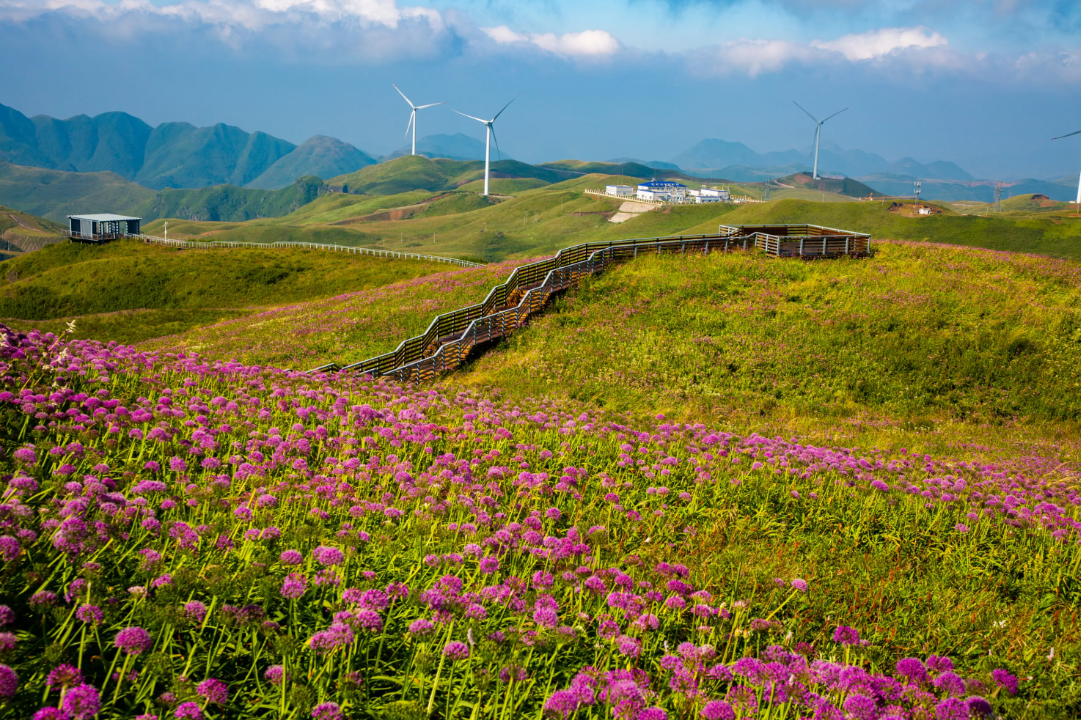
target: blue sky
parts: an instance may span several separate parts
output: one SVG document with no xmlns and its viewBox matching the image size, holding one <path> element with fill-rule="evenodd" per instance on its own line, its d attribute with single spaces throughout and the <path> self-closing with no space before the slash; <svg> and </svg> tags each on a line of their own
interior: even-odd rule
<svg viewBox="0 0 1081 720">
<path fill-rule="evenodd" d="M 464 132 L 482 137 L 482 127 L 448 111 L 490 116 L 511 97 L 520 96 L 496 126 L 502 148 L 519 159 L 536 162 L 571 157 L 600 160 L 623 155 L 665 161 L 706 136 L 742 142 L 759 151 L 808 147 L 814 128 L 791 100 L 824 115 L 849 105 L 852 109 L 826 126 L 825 140 L 895 158 L 952 159 L 980 177 L 1061 177 L 1081 170 L 1081 141 L 1050 142 L 1050 137 L 1081 129 L 1081 2 L 1067 0 L 418 0 L 0 0 L 0 101 L 30 115 L 41 113 L 61 117 L 123 109 L 153 124 L 179 119 L 201 125 L 224 122 L 300 142 L 318 132 L 338 137 L 376 155 L 401 147 L 409 109 L 389 84 L 394 81 L 417 103 L 447 100 L 448 105 L 421 114 L 420 134 Z"/>
</svg>

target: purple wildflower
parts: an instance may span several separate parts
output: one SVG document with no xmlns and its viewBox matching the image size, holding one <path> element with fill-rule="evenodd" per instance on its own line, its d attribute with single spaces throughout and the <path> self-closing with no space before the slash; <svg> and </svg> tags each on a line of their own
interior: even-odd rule
<svg viewBox="0 0 1081 720">
<path fill-rule="evenodd" d="M 288 682 L 289 675 L 284 670 L 283 666 L 279 665 L 268 667 L 264 674 L 265 679 L 270 683 L 274 685 L 280 685 L 284 677 Z"/>
<path fill-rule="evenodd" d="M 877 720 L 878 715 L 877 704 L 873 699 L 860 694 L 853 694 L 846 698 L 843 705 L 845 711 L 852 720 Z"/>
<path fill-rule="evenodd" d="M 15 621 L 15 613 L 8 605 L 0 605 L 0 626 L 5 626 Z"/>
<path fill-rule="evenodd" d="M 67 716 L 59 708 L 49 707 L 45 707 L 40 709 L 32 716 L 31 720 L 68 720 Z"/>
<path fill-rule="evenodd" d="M 19 679 L 15 671 L 6 665 L 0 665 L 0 697 L 7 698 L 13 697 L 17 691 Z"/>
<path fill-rule="evenodd" d="M 421 618 L 414 621 L 409 625 L 408 630 L 411 634 L 421 636 L 431 633 L 434 628 L 434 624 L 428 620 L 423 618 Z"/>
<path fill-rule="evenodd" d="M 929 679 L 928 674 L 923 662 L 916 658 L 905 658 L 898 661 L 896 665 L 896 670 L 897 674 L 906 678 L 912 683 L 918 685 L 925 683 Z"/>
<path fill-rule="evenodd" d="M 203 720 L 203 714 L 198 704 L 194 702 L 184 702 L 179 705 L 174 712 L 174 716 L 179 719 L 194 720 Z"/>
<path fill-rule="evenodd" d="M 118 633 L 114 641 L 116 646 L 120 649 L 132 655 L 138 655 L 151 649 L 154 643 L 148 632 L 140 627 L 128 627 Z"/>
<path fill-rule="evenodd" d="M 280 555 L 280 561 L 286 565 L 297 565 L 303 562 L 303 555 L 295 550 L 285 550 Z"/>
<path fill-rule="evenodd" d="M 61 707 L 65 714 L 73 720 L 89 720 L 100 712 L 101 706 L 99 691 L 91 685 L 83 684 L 68 691 L 64 697 Z"/>
<path fill-rule="evenodd" d="M 228 687 L 226 683 L 218 679 L 208 678 L 198 685 L 196 689 L 199 695 L 203 696 L 209 704 L 216 704 L 223 705 L 227 703 L 228 699 Z"/>
<path fill-rule="evenodd" d="M 792 580 L 790 584 L 792 588 L 802 593 L 806 593 L 808 590 L 808 583 L 802 579 L 797 578 Z"/>
<path fill-rule="evenodd" d="M 969 720 L 969 711 L 967 705 L 962 701 L 956 698 L 948 698 L 938 703 L 935 707 L 935 716 L 936 720 Z"/>
<path fill-rule="evenodd" d="M 1019 685 L 1017 677 L 1002 668 L 993 670 L 991 674 L 993 681 L 1012 695 L 1018 694 Z"/>
<path fill-rule="evenodd" d="M 185 604 L 183 608 L 184 614 L 187 619 L 198 624 L 202 624 L 208 611 L 207 605 L 199 601 L 194 600 Z"/>
<path fill-rule="evenodd" d="M 833 635 L 833 641 L 842 645 L 858 645 L 860 642 L 859 632 L 849 626 L 838 626 Z"/>
<path fill-rule="evenodd" d="M 84 680 L 81 671 L 77 668 L 69 664 L 61 664 L 52 669 L 49 673 L 46 679 L 46 686 L 52 689 L 63 689 L 72 688 L 84 684 Z"/>
<path fill-rule="evenodd" d="M 341 565 L 344 561 L 344 554 L 337 548 L 332 547 L 320 546 L 313 551 L 312 555 L 315 560 L 322 565 L 327 566 L 336 566 Z M 282 554 L 283 563 L 285 553 Z"/>
<path fill-rule="evenodd" d="M 302 596 L 306 592 L 307 580 L 305 577 L 295 574 L 289 574 L 283 582 L 280 592 L 283 597 L 289 599 L 296 599 Z"/>
<path fill-rule="evenodd" d="M 713 700 L 706 703 L 700 714 L 704 720 L 735 720 L 736 716 L 734 710 L 728 702 Z"/>
<path fill-rule="evenodd" d="M 103 612 L 99 607 L 91 605 L 82 605 L 75 613 L 77 619 L 85 623 L 93 625 L 100 625 L 103 621 Z"/>
<path fill-rule="evenodd" d="M 317 706 L 312 710 L 311 717 L 315 720 L 341 720 L 343 716 L 339 705 L 333 702 L 327 702 Z"/>
<path fill-rule="evenodd" d="M 971 715 L 975 717 L 988 717 L 992 715 L 993 711 L 992 707 L 988 701 L 982 697 L 977 696 L 973 696 L 966 699 L 966 704 Z"/>
<path fill-rule="evenodd" d="M 21 543 L 14 537 L 6 535 L 0 537 L 0 556 L 7 562 L 11 562 L 18 558 L 21 552 Z"/>
<path fill-rule="evenodd" d="M 445 645 L 442 652 L 444 656 L 452 660 L 459 660 L 468 658 L 470 655 L 470 649 L 466 644 L 458 641 L 451 641 Z"/>
</svg>

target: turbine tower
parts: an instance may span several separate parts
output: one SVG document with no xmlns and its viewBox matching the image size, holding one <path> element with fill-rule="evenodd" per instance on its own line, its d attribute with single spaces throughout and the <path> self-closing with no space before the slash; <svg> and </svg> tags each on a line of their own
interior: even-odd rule
<svg viewBox="0 0 1081 720">
<path fill-rule="evenodd" d="M 814 164 L 813 179 L 818 180 L 817 170 L 818 162 L 819 145 L 822 127 L 828 120 L 844 112 L 850 108 L 846 108 L 820 121 L 812 115 L 804 108 L 794 101 L 794 103 L 814 121 L 816 125 L 814 144 Z"/>
<path fill-rule="evenodd" d="M 412 109 L 409 121 L 406 131 L 405 137 L 409 137 L 410 125 L 412 128 L 412 155 L 416 155 L 416 115 L 418 110 L 425 109 L 446 103 L 444 102 L 435 103 L 419 106 L 415 106 L 393 82 L 392 85 L 406 101 Z"/>
<path fill-rule="evenodd" d="M 506 109 L 515 100 L 513 99 L 490 120 L 485 120 L 473 116 L 467 115 L 456 110 L 453 111 L 463 116 L 477 121 L 485 125 L 487 130 L 485 163 L 484 190 L 483 194 L 486 198 L 489 194 L 490 156 L 490 149 L 493 138 L 495 140 L 497 151 L 501 157 L 501 153 L 499 153 L 498 141 L 494 132 L 494 122 Z"/>
<path fill-rule="evenodd" d="M 1081 207 L 1081 178 L 1079 178 L 1079 184 L 1077 198 L 1076 203 Z M 1065 138 L 1081 134 L 1081 130 L 1062 136 L 1052 139 L 1056 140 Z"/>
</svg>

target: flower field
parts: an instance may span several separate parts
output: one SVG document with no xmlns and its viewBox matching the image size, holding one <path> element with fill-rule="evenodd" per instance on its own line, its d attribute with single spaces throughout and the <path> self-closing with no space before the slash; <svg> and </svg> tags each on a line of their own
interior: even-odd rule
<svg viewBox="0 0 1081 720">
<path fill-rule="evenodd" d="M 449 718 L 820 719 L 1073 718 L 1081 707 L 1081 519 L 1078 469 L 1049 456 L 1028 455 L 1001 461 L 808 444 L 778 437 L 736 436 L 708 426 L 604 414 L 574 401 L 504 400 L 494 393 L 408 387 L 357 377 L 323 376 L 3 329 L 0 395 L 3 501 L 0 505 L 0 718 Z"/>
<path fill-rule="evenodd" d="M 242 362 L 306 369 L 335 361 L 345 364 L 394 350 L 403 339 L 423 333 L 435 315 L 482 301 L 492 286 L 506 279 L 517 266 L 532 260 L 521 260 L 488 265 L 481 268 L 453 270 L 315 301 L 281 306 L 241 318 L 194 329 L 184 334 L 161 338 L 144 344 L 147 349 L 177 351 L 192 350 L 221 358 L 231 358 Z"/>
</svg>

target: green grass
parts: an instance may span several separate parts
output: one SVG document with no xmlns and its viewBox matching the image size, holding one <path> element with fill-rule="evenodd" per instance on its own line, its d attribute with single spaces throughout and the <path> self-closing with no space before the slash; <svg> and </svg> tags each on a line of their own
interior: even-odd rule
<svg viewBox="0 0 1081 720">
<path fill-rule="evenodd" d="M 66 222 L 66 215 L 91 212 L 110 212 L 131 214 L 156 197 L 157 193 L 110 172 L 75 173 L 19 166 L 0 161 L 0 203 L 57 222 Z"/>
<path fill-rule="evenodd" d="M 0 295 L 0 317 L 16 319 L 12 324 L 57 329 L 76 318 L 76 337 L 130 342 L 182 331 L 222 319 L 242 316 L 259 307 L 301 301 L 376 287 L 449 269 L 446 264 L 383 259 L 295 249 L 229 249 L 179 250 L 126 241 L 99 246 L 64 243 L 5 262 L 7 280 Z"/>
<path fill-rule="evenodd" d="M 574 398 L 616 411 L 660 411 L 686 420 L 727 419 L 746 427 L 765 422 L 835 433 L 883 435 L 961 424 L 976 427 L 987 422 L 1005 428 L 1020 422 L 1081 427 L 1081 304 L 1081 266 L 1070 262 L 944 246 L 881 244 L 874 259 L 813 262 L 777 261 L 755 253 L 638 259 L 596 279 L 557 302 L 554 308 L 449 382 L 500 386 L 511 397 L 551 395 Z"/>
<path fill-rule="evenodd" d="M 472 269 L 455 269 L 379 287 L 372 287 L 308 302 L 269 309 L 246 317 L 192 329 L 180 336 L 163 338 L 146 344 L 147 348 L 172 351 L 193 351 L 217 358 L 232 358 L 249 363 L 307 369 L 331 362 L 348 363 L 393 350 L 403 339 L 422 333 L 435 315 L 483 300 L 490 287 L 507 278 L 516 263 L 509 262 Z"/>
</svg>

